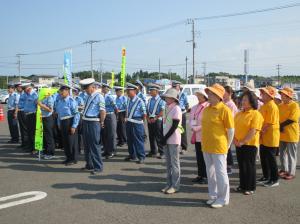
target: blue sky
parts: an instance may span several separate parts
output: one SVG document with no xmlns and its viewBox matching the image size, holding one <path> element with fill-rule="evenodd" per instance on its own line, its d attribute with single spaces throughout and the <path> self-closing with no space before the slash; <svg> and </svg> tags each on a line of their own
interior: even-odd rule
<svg viewBox="0 0 300 224">
<path fill-rule="evenodd" d="M 1 32 L 0 51 L 0 74 L 7 75 L 17 74 L 16 58 L 14 54 L 21 53 L 36 52 L 55 49 L 82 43 L 87 40 L 102 39 L 138 32 L 189 18 L 223 14 L 265 8 L 293 3 L 298 1 L 266 0 L 239 1 L 235 0 L 213 0 L 209 1 L 191 0 L 153 0 L 149 1 L 137 0 L 113 0 L 107 1 L 85 0 L 56 0 L 48 1 L 28 0 L 24 1 L 10 0 L 0 0 L 0 28 Z M 243 49 L 249 49 L 249 74 L 276 75 L 276 64 L 282 64 L 282 74 L 300 74 L 300 7 L 293 8 L 259 14 L 196 22 L 195 27 L 197 31 L 196 66 L 197 75 L 202 73 L 202 62 L 207 62 L 207 72 L 216 72 L 223 71 L 238 74 L 243 73 Z M 127 50 L 127 69 L 129 73 L 141 69 L 151 71 L 158 71 L 158 59 L 161 58 L 161 72 L 177 72 L 183 75 L 185 71 L 185 65 L 171 66 L 164 65 L 171 65 L 184 64 L 186 55 L 189 60 L 188 70 L 191 74 L 192 47 L 185 41 L 191 39 L 191 25 L 181 25 L 169 29 L 141 36 L 116 41 L 106 42 L 94 45 L 94 69 L 108 71 L 120 72 L 121 60 L 121 49 L 124 45 Z M 51 74 L 56 75 L 62 73 L 63 51 L 49 54 L 22 56 L 22 75 L 39 74 Z M 73 49 L 73 71 L 89 70 L 90 49 L 87 44 Z"/>
</svg>

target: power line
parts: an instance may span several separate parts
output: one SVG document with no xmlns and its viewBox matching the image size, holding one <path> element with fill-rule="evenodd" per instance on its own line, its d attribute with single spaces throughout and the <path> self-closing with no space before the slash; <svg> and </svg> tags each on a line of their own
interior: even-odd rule
<svg viewBox="0 0 300 224">
<path fill-rule="evenodd" d="M 194 19 L 199 21 L 208 20 L 224 18 L 240 16 L 254 14 L 266 12 L 272 11 L 285 9 L 289 8 L 298 7 L 300 6 L 300 3 L 292 3 L 290 4 L 284 5 L 268 8 L 253 10 L 240 12 L 228 14 L 224 14 L 220 15 L 210 16 L 194 18 Z"/>
</svg>

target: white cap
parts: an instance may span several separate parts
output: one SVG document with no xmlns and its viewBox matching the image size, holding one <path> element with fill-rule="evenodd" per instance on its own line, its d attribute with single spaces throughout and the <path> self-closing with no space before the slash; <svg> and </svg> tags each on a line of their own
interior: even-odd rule
<svg viewBox="0 0 300 224">
<path fill-rule="evenodd" d="M 282 100 L 281 97 L 282 96 L 278 93 L 277 92 L 274 98 L 277 99 Z"/>
<path fill-rule="evenodd" d="M 95 83 L 95 79 L 93 78 L 86 78 L 88 79 L 84 79 L 79 82 L 79 84 L 84 86 L 89 85 Z"/>
<path fill-rule="evenodd" d="M 199 94 L 203 95 L 207 100 L 208 98 L 207 94 L 204 89 L 200 89 L 200 90 L 195 91 L 194 95 Z"/>
</svg>

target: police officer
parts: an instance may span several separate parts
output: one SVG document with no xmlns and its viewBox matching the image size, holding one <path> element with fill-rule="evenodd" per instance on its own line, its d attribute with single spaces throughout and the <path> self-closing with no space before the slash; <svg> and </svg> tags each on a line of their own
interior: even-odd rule
<svg viewBox="0 0 300 224">
<path fill-rule="evenodd" d="M 54 126 L 54 119 L 52 115 L 53 113 L 54 104 L 54 100 L 50 92 L 48 92 L 45 97 L 42 101 L 38 101 L 38 105 L 40 106 L 42 116 L 43 130 L 43 134 L 44 150 L 45 148 L 44 155 L 44 159 L 48 160 L 53 159 L 55 151 L 55 145 L 53 128 Z"/>
<path fill-rule="evenodd" d="M 160 86 L 155 84 L 151 84 L 149 85 L 148 85 L 151 97 L 147 105 L 147 111 L 148 127 L 149 135 L 150 147 L 150 151 L 147 155 L 147 157 L 153 157 L 162 158 L 164 153 L 163 152 L 163 146 L 161 143 L 163 134 L 162 131 L 162 118 L 163 112 L 165 108 L 165 102 L 160 98 L 159 94 Z M 159 156 L 156 154 L 159 152 Z"/>
<path fill-rule="evenodd" d="M 13 84 L 9 84 L 8 87 L 8 92 L 9 96 L 7 106 L 8 110 L 7 113 L 7 117 L 11 139 L 7 142 L 10 143 L 18 143 L 19 141 L 19 132 L 17 116 L 17 110 L 16 110 L 19 100 L 20 95 L 16 92 L 15 93 L 15 88 Z"/>
<path fill-rule="evenodd" d="M 116 96 L 117 94 L 116 100 L 116 104 L 118 108 L 117 119 L 117 137 L 118 141 L 117 146 L 121 147 L 127 142 L 126 131 L 126 125 L 125 121 L 126 115 L 127 101 L 128 103 L 127 97 L 123 95 L 123 87 L 115 86 Z"/>
<path fill-rule="evenodd" d="M 105 102 L 104 98 L 101 94 L 97 92 L 95 83 L 95 79 L 90 78 L 79 81 L 82 86 L 88 95 L 85 105 L 85 108 L 83 112 L 83 137 L 85 154 L 86 166 L 81 170 L 87 170 L 91 171 L 91 174 L 95 175 L 103 171 L 103 164 L 101 156 L 100 147 L 100 140 L 101 130 L 104 126 L 104 122 L 106 114 L 105 109 Z"/>
<path fill-rule="evenodd" d="M 26 116 L 26 125 L 28 134 L 28 138 L 27 145 L 25 149 L 25 151 L 33 153 L 35 152 L 35 136 L 36 120 L 36 116 L 37 104 L 38 96 L 31 83 L 23 83 L 22 86 L 24 87 L 26 95 L 24 103 L 24 112 Z"/>
<path fill-rule="evenodd" d="M 19 125 L 21 136 L 21 145 L 18 147 L 22 148 L 26 147 L 26 143 L 28 139 L 27 129 L 25 121 L 26 115 L 25 117 L 24 108 L 25 99 L 26 95 L 23 90 L 22 83 L 20 82 L 15 84 L 15 87 L 20 96 L 19 101 L 17 105 L 16 110 Z"/>
<path fill-rule="evenodd" d="M 107 157 L 106 158 L 106 159 L 113 158 L 116 152 L 116 129 L 117 127 L 115 111 L 117 114 L 118 110 L 118 109 L 116 105 L 114 97 L 110 94 L 110 91 L 111 87 L 107 84 L 103 83 L 102 86 L 102 92 L 104 96 L 105 100 L 106 117 L 104 123 L 104 128 L 102 134 L 103 151 L 103 156 Z"/>
<path fill-rule="evenodd" d="M 129 156 L 124 160 L 129 161 L 135 161 L 140 164 L 143 164 L 145 159 L 144 140 L 144 120 L 147 116 L 146 107 L 143 100 L 141 100 L 137 95 L 138 86 L 128 83 L 126 88 L 129 99 L 126 116 L 127 123 L 126 124 L 127 141 L 128 145 Z"/>
<path fill-rule="evenodd" d="M 145 105 L 146 105 L 146 97 L 144 93 L 143 92 L 144 87 L 143 83 L 139 80 L 136 80 L 135 85 L 138 87 L 137 92 L 137 96 L 142 99 Z"/>
<path fill-rule="evenodd" d="M 58 101 L 61 97 L 60 92 L 59 94 L 59 90 L 58 92 L 52 95 L 52 97 L 54 101 L 54 110 L 52 115 L 54 120 L 54 125 L 53 130 L 54 134 L 55 146 L 56 149 L 63 149 L 63 146 L 61 132 L 58 127 L 58 121 L 56 110 L 56 105 Z M 60 86 L 60 84 L 58 83 L 54 83 L 53 82 L 52 87 L 59 88 Z"/>
<path fill-rule="evenodd" d="M 181 91 L 182 89 L 180 85 L 181 85 L 181 82 L 177 81 L 173 81 L 172 83 L 172 87 L 176 89 L 178 91 L 179 97 L 179 105 L 182 111 L 182 126 L 184 130 L 184 131 L 181 135 L 181 147 L 182 149 L 180 153 L 183 154 L 187 150 L 188 142 L 187 144 L 186 126 L 186 114 L 189 109 L 189 105 L 186 93 Z"/>
<path fill-rule="evenodd" d="M 79 113 L 80 113 L 80 119 L 79 124 L 77 130 L 78 128 L 78 147 L 79 155 L 81 152 L 82 147 L 83 149 L 82 131 L 82 113 L 84 109 L 84 101 L 83 97 L 85 97 L 84 95 L 80 95 L 79 93 L 80 91 L 80 87 L 76 85 L 74 85 L 73 93 L 73 97 L 75 100 L 77 104 Z"/>
<path fill-rule="evenodd" d="M 80 117 L 76 101 L 70 96 L 70 92 L 71 86 L 65 84 L 61 84 L 60 90 L 60 97 L 56 104 L 56 111 L 58 116 L 57 123 L 58 121 L 58 126 L 61 132 L 64 150 L 66 159 L 63 163 L 67 166 L 72 165 L 77 163 L 78 158 L 78 138 L 77 127 L 79 123 Z"/>
</svg>

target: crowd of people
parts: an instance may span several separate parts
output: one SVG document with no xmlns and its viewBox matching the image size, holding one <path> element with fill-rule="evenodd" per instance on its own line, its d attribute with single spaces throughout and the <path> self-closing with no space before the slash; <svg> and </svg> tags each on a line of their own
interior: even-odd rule
<svg viewBox="0 0 300 224">
<path fill-rule="evenodd" d="M 184 154 L 188 147 L 187 128 L 191 130 L 191 136 L 190 143 L 195 145 L 197 165 L 197 177 L 192 181 L 201 184 L 208 184 L 209 199 L 206 204 L 214 208 L 220 208 L 229 204 L 230 188 L 228 175 L 232 173 L 233 160 L 232 149 L 236 149 L 239 172 L 239 185 L 235 190 L 249 196 L 254 193 L 258 184 L 268 187 L 274 187 L 279 185 L 279 178 L 291 180 L 295 177 L 297 158 L 297 148 L 299 137 L 299 104 L 293 100 L 293 89 L 287 87 L 280 90 L 270 86 L 257 89 L 245 84 L 241 97 L 234 97 L 234 92 L 231 87 L 216 84 L 194 93 L 198 100 L 197 104 L 190 109 L 186 94 L 181 91 L 181 82 L 172 81 L 172 87 L 163 94 L 159 95 L 160 86 L 155 84 L 148 85 L 151 98 L 147 101 L 143 92 L 144 84 L 138 80 L 135 84 L 127 83 L 126 88 L 115 86 L 116 97 L 111 95 L 111 89 L 109 85 L 97 82 L 91 78 L 80 80 L 79 86 L 75 85 L 59 84 L 59 90 L 56 94 L 47 93 L 43 99 L 38 99 L 38 95 L 31 83 L 17 83 L 8 86 L 9 97 L 8 102 L 8 121 L 11 138 L 10 143 L 19 143 L 19 128 L 21 136 L 21 148 L 26 152 L 35 153 L 35 134 L 37 105 L 41 109 L 44 137 L 43 159 L 48 160 L 55 158 L 55 148 L 63 148 L 66 158 L 63 162 L 67 167 L 77 163 L 79 153 L 84 150 L 85 166 L 81 169 L 88 171 L 93 175 L 97 175 L 103 171 L 103 162 L 102 158 L 111 159 L 117 154 L 117 146 L 128 145 L 128 155 L 124 160 L 144 164 L 146 156 L 165 160 L 167 177 L 166 187 L 161 190 L 166 194 L 172 194 L 179 191 L 181 174 L 180 161 L 180 154 Z M 257 179 L 256 174 L 256 159 L 260 159 L 262 170 L 262 176 Z M 144 147 L 147 136 L 144 131 L 147 126 L 149 135 L 150 149 L 147 155 Z M 281 166 L 279 170 L 276 158 L 279 154 Z"/>
</svg>

